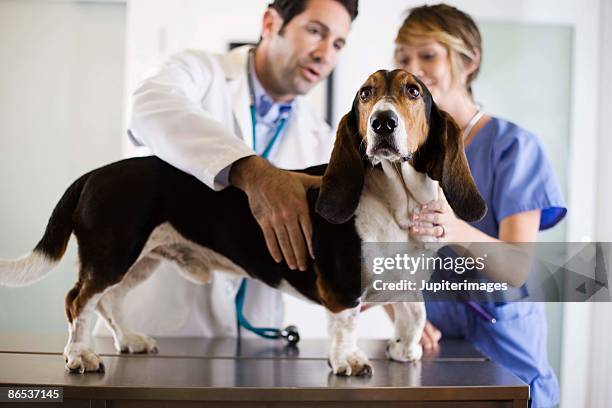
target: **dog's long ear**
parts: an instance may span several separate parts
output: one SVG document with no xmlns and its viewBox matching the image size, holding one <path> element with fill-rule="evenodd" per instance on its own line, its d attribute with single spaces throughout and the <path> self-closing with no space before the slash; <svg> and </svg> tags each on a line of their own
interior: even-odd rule
<svg viewBox="0 0 612 408">
<path fill-rule="evenodd" d="M 413 165 L 417 171 L 426 173 L 431 178 L 439 182 L 450 205 L 457 216 L 468 222 L 476 221 L 482 218 L 486 212 L 486 204 L 479 193 L 468 166 L 467 159 L 465 155 L 462 134 L 461 130 L 449 114 L 439 109 L 432 99 L 431 104 L 428 138 L 425 143 L 415 152 Z"/>
<path fill-rule="evenodd" d="M 356 108 L 357 98 L 350 112 L 345 115 L 340 122 L 338 129 L 334 146 L 329 164 L 323 177 L 320 191 L 316 205 L 316 212 L 329 222 L 335 224 L 343 223 L 349 220 L 354 214 L 358 205 L 364 182 L 364 165 L 359 148 L 361 141 L 358 131 L 358 120 Z"/>
</svg>

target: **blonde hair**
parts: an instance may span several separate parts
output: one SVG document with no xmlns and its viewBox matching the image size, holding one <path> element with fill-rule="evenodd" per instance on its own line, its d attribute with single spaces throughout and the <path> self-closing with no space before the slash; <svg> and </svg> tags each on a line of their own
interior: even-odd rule
<svg viewBox="0 0 612 408">
<path fill-rule="evenodd" d="M 402 24 L 395 40 L 396 44 L 410 44 L 413 38 L 430 38 L 440 43 L 447 49 L 453 81 L 457 79 L 464 68 L 464 63 L 476 61 L 477 56 L 474 50 L 478 50 L 478 55 L 482 56 L 482 40 L 479 30 L 474 21 L 470 16 L 454 7 L 444 4 L 417 7 L 410 10 L 408 15 Z M 478 74 L 480 67 L 480 61 L 478 61 L 478 67 L 467 76 L 466 87 L 470 95 L 472 94 L 471 84 Z"/>
</svg>

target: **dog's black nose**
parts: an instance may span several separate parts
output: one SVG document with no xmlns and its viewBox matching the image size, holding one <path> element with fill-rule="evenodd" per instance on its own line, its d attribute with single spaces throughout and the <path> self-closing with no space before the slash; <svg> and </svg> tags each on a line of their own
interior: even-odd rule
<svg viewBox="0 0 612 408">
<path fill-rule="evenodd" d="M 370 124 L 375 133 L 379 135 L 388 135 L 392 133 L 398 125 L 398 117 L 393 111 L 389 110 L 380 111 L 373 115 L 372 119 Z"/>
</svg>

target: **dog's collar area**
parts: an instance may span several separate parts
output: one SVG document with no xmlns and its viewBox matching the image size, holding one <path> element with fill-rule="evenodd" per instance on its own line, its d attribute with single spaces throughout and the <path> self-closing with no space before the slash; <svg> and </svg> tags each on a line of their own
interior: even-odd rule
<svg viewBox="0 0 612 408">
<path fill-rule="evenodd" d="M 401 157 L 400 160 L 402 162 L 407 162 L 413 159 L 413 154 L 411 152 L 406 155 Z"/>
</svg>

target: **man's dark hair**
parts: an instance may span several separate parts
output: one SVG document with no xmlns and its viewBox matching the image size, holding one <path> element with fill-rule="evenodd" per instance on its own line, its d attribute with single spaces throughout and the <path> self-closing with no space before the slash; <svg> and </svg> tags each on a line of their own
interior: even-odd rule
<svg viewBox="0 0 612 408">
<path fill-rule="evenodd" d="M 279 14 L 283 20 L 283 24 L 281 30 L 296 16 L 302 13 L 305 9 L 309 0 L 274 0 L 267 6 L 274 9 L 279 13 Z M 346 10 L 350 16 L 352 21 L 358 16 L 358 0 L 334 0 L 341 4 Z"/>
</svg>

